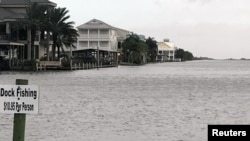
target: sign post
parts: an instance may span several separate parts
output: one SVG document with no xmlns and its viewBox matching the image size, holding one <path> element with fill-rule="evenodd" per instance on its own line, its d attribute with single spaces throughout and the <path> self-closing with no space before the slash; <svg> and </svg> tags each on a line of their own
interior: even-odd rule
<svg viewBox="0 0 250 141">
<path fill-rule="evenodd" d="M 26 118 L 26 114 L 22 113 L 15 113 L 14 116 L 14 120 L 13 135 L 13 141 L 24 141 L 25 133 L 25 126 Z M 17 79 L 16 81 L 16 85 L 28 85 L 28 80 Z"/>
<path fill-rule="evenodd" d="M 38 86 L 34 85 L 28 85 L 28 80 L 18 79 L 16 81 L 16 85 L 0 85 L 0 113 L 10 114 L 14 114 L 13 136 L 13 141 L 24 141 L 25 135 L 25 130 L 26 114 L 38 114 L 39 98 L 39 91 Z"/>
</svg>

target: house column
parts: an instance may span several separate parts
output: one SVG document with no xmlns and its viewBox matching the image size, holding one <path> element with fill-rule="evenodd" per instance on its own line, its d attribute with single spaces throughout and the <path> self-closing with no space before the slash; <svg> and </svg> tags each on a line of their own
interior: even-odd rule
<svg viewBox="0 0 250 141">
<path fill-rule="evenodd" d="M 37 35 L 37 38 L 38 38 L 38 43 L 39 43 L 38 45 L 37 48 L 34 49 L 34 55 L 35 55 L 34 59 L 39 59 L 40 58 L 40 41 L 41 41 L 41 31 L 39 30 L 39 31 L 37 31 L 37 33 L 38 35 Z M 36 52 L 38 53 L 36 54 Z M 37 49 L 37 51 L 36 50 Z M 36 56 L 37 55 L 37 56 Z"/>
<path fill-rule="evenodd" d="M 31 60 L 31 30 L 29 27 L 27 30 L 27 59 L 30 60 Z"/>
<path fill-rule="evenodd" d="M 13 52 L 12 45 L 9 45 L 9 67 L 12 67 L 13 56 Z"/>
<path fill-rule="evenodd" d="M 10 38 L 11 29 L 10 28 L 10 23 L 8 21 L 6 24 L 6 28 L 7 40 L 11 39 Z"/>
<path fill-rule="evenodd" d="M 170 60 L 171 56 L 170 58 L 171 52 L 171 50 L 169 50 L 168 53 L 168 61 L 170 61 Z"/>
<path fill-rule="evenodd" d="M 16 56 L 15 48 L 16 47 L 12 46 L 12 66 L 15 66 L 15 60 L 16 62 L 15 57 L 16 57 L 15 54 Z"/>
<path fill-rule="evenodd" d="M 100 29 L 98 29 L 98 37 L 97 35 L 98 41 L 98 47 L 100 47 Z"/>
<path fill-rule="evenodd" d="M 173 62 L 175 59 L 175 50 L 173 50 Z"/>
<path fill-rule="evenodd" d="M 89 35 L 90 33 L 88 28 L 87 30 L 87 48 L 90 48 L 89 44 L 90 46 L 89 39 Z"/>
</svg>

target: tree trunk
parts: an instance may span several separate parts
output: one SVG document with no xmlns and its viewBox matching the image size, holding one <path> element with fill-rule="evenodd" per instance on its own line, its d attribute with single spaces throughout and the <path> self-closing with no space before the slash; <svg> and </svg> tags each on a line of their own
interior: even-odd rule
<svg viewBox="0 0 250 141">
<path fill-rule="evenodd" d="M 57 46 L 57 57 L 59 61 L 60 59 L 60 46 Z"/>
</svg>

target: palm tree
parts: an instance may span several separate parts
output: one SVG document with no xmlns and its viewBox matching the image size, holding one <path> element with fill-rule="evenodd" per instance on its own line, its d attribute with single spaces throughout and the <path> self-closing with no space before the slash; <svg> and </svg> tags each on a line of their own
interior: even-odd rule
<svg viewBox="0 0 250 141">
<path fill-rule="evenodd" d="M 74 27 L 70 25 L 66 24 L 65 23 L 64 30 L 63 29 L 62 34 L 58 39 L 57 43 L 57 47 L 61 47 L 63 53 L 64 51 L 64 50 L 63 46 L 67 48 L 70 48 L 71 50 L 72 47 L 75 48 L 77 47 L 73 44 L 77 42 L 77 36 L 79 36 L 76 29 L 74 29 Z M 57 53 L 60 54 L 60 52 Z"/>
<path fill-rule="evenodd" d="M 44 23 L 43 22 L 46 17 L 46 12 L 49 8 L 49 6 L 45 5 L 39 5 L 39 4 L 35 2 L 31 2 L 30 0 L 28 1 L 28 5 L 26 9 L 26 17 L 24 23 L 27 27 L 28 48 L 28 52 L 27 56 L 28 60 L 31 60 L 33 55 L 33 59 L 35 59 L 35 55 L 34 50 L 35 52 L 34 43 L 36 35 L 36 33 Z"/>
<path fill-rule="evenodd" d="M 75 41 L 76 43 L 76 39 L 78 35 L 76 30 L 73 27 L 74 22 L 65 22 L 71 17 L 66 14 L 68 14 L 68 10 L 65 8 L 53 8 L 48 11 L 49 21 L 49 28 L 52 33 L 53 38 L 52 53 L 52 60 L 55 60 L 55 51 L 57 47 L 58 53 L 58 58 L 60 54 L 60 48 L 64 45 L 67 47 L 72 46 Z"/>
</svg>

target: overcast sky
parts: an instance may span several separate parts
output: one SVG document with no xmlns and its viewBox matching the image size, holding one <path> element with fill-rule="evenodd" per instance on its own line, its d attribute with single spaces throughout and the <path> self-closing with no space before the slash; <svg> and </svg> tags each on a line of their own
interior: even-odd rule
<svg viewBox="0 0 250 141">
<path fill-rule="evenodd" d="M 161 41 L 165 38 L 167 38 L 174 42 L 177 47 L 192 52 L 194 56 L 200 56 L 209 57 L 217 59 L 236 58 L 250 58 L 250 0 L 50 0 L 57 3 L 58 7 L 66 7 L 69 11 L 69 15 L 71 16 L 71 20 L 75 22 L 75 27 L 85 23 L 94 18 L 98 19 L 113 26 L 131 31 L 138 34 L 142 34 L 148 37 L 154 37 L 157 41 Z"/>
</svg>

